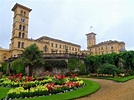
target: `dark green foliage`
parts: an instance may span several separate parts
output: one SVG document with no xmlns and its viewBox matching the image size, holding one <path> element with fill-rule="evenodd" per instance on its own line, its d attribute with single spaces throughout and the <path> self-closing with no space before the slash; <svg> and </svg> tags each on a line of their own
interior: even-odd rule
<svg viewBox="0 0 134 100">
<path fill-rule="evenodd" d="M 77 69 L 80 71 L 77 71 L 77 74 L 81 74 L 81 75 L 86 73 L 86 67 L 84 63 L 83 61 L 82 63 L 82 61 L 78 59 L 74 59 L 70 58 L 69 60 L 68 58 L 68 67 L 70 71 L 70 72 L 74 73 L 74 70 Z"/>
<path fill-rule="evenodd" d="M 98 70 L 98 73 L 101 74 L 110 74 L 115 75 L 113 74 L 118 74 L 122 71 L 120 69 L 113 65 L 108 63 L 103 64 Z"/>
<path fill-rule="evenodd" d="M 120 65 L 122 64 L 122 67 L 126 70 L 134 70 L 134 51 L 124 51 L 126 52 L 122 52 L 118 54 L 114 53 L 101 55 L 89 56 L 85 59 L 85 63 L 88 69 L 91 73 L 97 72 L 98 68 L 105 63 L 107 63 L 112 64 L 116 66 L 121 67 Z M 121 64 L 118 63 L 122 62 L 121 63 Z"/>
<path fill-rule="evenodd" d="M 46 60 L 45 63 L 45 67 L 54 68 L 67 68 L 67 64 L 65 60 Z"/>
<path fill-rule="evenodd" d="M 10 68 L 11 68 L 12 73 L 20 73 L 24 74 L 25 72 L 25 68 L 24 64 L 19 60 L 21 59 L 18 59 L 14 60 L 11 64 Z"/>
<path fill-rule="evenodd" d="M 1 69 L 4 74 L 6 73 L 8 64 L 9 63 L 6 62 L 2 63 L 2 68 Z"/>
<path fill-rule="evenodd" d="M 27 65 L 32 66 L 36 66 L 44 64 L 44 60 L 42 51 L 40 51 L 36 45 L 37 44 L 33 44 L 28 47 L 26 48 L 25 49 L 22 54 L 21 58 L 24 64 Z"/>
</svg>

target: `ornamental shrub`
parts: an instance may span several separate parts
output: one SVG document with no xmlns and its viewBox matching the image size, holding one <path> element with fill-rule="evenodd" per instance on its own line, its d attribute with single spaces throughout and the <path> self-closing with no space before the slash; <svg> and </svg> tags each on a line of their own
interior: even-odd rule
<svg viewBox="0 0 134 100">
<path fill-rule="evenodd" d="M 113 75 L 118 74 L 122 71 L 114 65 L 108 63 L 104 63 L 98 70 L 98 73 L 101 74 L 112 74 Z"/>
<path fill-rule="evenodd" d="M 2 73 L 6 73 L 8 64 L 9 63 L 5 62 L 3 63 L 2 64 L 2 69 L 0 69 L 4 72 Z"/>
<path fill-rule="evenodd" d="M 18 59 L 14 60 L 11 64 L 11 67 L 10 67 L 13 73 L 22 73 L 24 76 L 25 70 L 25 68 L 23 63 Z"/>
</svg>

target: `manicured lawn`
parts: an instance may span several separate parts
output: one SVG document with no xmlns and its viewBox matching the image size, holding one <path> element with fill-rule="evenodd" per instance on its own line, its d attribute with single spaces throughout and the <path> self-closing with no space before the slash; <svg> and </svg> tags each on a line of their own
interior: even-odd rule
<svg viewBox="0 0 134 100">
<path fill-rule="evenodd" d="M 93 93 L 97 91 L 100 87 L 100 85 L 96 82 L 91 81 L 87 80 L 83 80 L 86 84 L 86 86 L 77 90 L 72 91 L 60 94 L 53 95 L 49 96 L 45 96 L 30 98 L 24 99 L 25 100 L 59 100 L 72 99 L 82 97 Z M 7 93 L 10 88 L 0 87 L 0 91 L 2 91 L 0 94 L 0 99 L 6 96 Z M 23 100 L 23 99 L 19 99 L 22 100 Z"/>
<path fill-rule="evenodd" d="M 0 100 L 5 97 L 10 88 L 2 87 L 0 87 Z"/>
<path fill-rule="evenodd" d="M 130 76 L 120 77 L 101 77 L 93 76 L 95 77 L 90 76 L 90 77 L 91 78 L 95 78 L 104 79 L 112 80 L 118 82 L 124 82 L 128 81 L 132 79 L 134 79 L 134 76 Z M 88 78 L 89 78 L 89 77 L 87 76 L 82 76 Z"/>
<path fill-rule="evenodd" d="M 118 82 L 125 82 L 134 78 L 134 76 L 128 76 L 124 77 L 120 77 L 122 78 L 117 77 L 113 78 L 105 78 L 111 80 Z"/>
<path fill-rule="evenodd" d="M 77 90 L 75 90 L 73 91 L 60 94 L 53 95 L 49 96 L 44 96 L 32 98 L 23 99 L 26 100 L 67 100 L 68 98 L 68 100 L 81 97 L 91 94 L 97 91 L 100 87 L 100 85 L 96 82 L 91 81 L 87 80 L 83 80 L 86 84 L 86 86 Z M 22 98 L 21 100 L 23 100 Z"/>
</svg>

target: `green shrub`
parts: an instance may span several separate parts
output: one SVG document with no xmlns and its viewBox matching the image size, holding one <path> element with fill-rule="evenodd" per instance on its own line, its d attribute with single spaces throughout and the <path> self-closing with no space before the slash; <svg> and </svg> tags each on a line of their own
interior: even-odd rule
<svg viewBox="0 0 134 100">
<path fill-rule="evenodd" d="M 25 68 L 23 63 L 18 59 L 16 60 L 15 60 L 12 62 L 10 67 L 13 73 L 20 73 L 24 74 L 25 72 Z"/>
<path fill-rule="evenodd" d="M 114 65 L 108 63 L 104 63 L 98 70 L 98 73 L 101 74 L 114 74 L 112 75 L 118 74 L 122 71 Z"/>
<path fill-rule="evenodd" d="M 2 73 L 6 73 L 7 69 L 8 62 L 7 64 L 7 62 L 3 62 L 5 63 L 2 63 L 2 69 L 0 69 L 4 72 Z"/>
</svg>

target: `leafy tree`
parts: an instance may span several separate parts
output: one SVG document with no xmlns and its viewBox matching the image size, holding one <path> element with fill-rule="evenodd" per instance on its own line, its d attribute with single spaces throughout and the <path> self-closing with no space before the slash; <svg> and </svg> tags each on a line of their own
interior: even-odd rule
<svg viewBox="0 0 134 100">
<path fill-rule="evenodd" d="M 14 60 L 11 64 L 10 68 L 11 68 L 12 73 L 16 73 L 14 74 L 19 73 L 25 74 L 25 67 L 23 63 L 22 63 L 20 59 L 18 59 Z"/>
<path fill-rule="evenodd" d="M 44 60 L 42 51 L 39 50 L 36 44 L 33 44 L 29 46 L 30 47 L 25 48 L 23 52 L 21 57 L 20 58 L 20 59 L 23 63 L 24 65 L 29 67 L 29 75 L 32 75 L 32 67 L 35 66 L 39 66 L 43 64 L 44 64 Z"/>
<path fill-rule="evenodd" d="M 0 69 L 4 72 L 2 73 L 6 73 L 8 64 L 7 62 L 3 62 L 2 65 L 2 69 Z"/>
<path fill-rule="evenodd" d="M 70 58 L 69 60 L 68 58 L 68 67 L 70 71 L 70 72 L 74 72 L 74 71 L 76 68 L 79 69 L 79 73 L 82 74 L 84 74 L 86 71 L 86 67 L 83 61 L 83 63 L 80 61 L 82 60 Z"/>
</svg>

